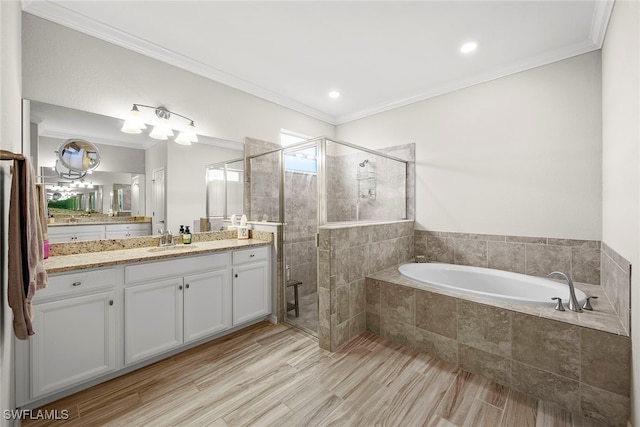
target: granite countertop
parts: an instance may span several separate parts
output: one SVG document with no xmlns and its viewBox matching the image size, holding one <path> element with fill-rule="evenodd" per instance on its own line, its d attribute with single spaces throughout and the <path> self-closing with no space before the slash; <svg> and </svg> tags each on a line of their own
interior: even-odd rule
<svg viewBox="0 0 640 427">
<path fill-rule="evenodd" d="M 165 259 L 185 256 L 219 252 L 230 250 L 271 245 L 270 241 L 254 239 L 241 240 L 233 239 L 223 239 L 225 240 L 200 241 L 186 245 L 182 244 L 170 247 L 143 247 L 66 255 L 52 256 L 43 261 L 48 274 L 66 272 L 83 269 L 95 268 L 130 263 Z"/>
</svg>

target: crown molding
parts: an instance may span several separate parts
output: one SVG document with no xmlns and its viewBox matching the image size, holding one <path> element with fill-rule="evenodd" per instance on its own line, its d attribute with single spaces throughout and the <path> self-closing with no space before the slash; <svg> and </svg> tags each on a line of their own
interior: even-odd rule
<svg viewBox="0 0 640 427">
<path fill-rule="evenodd" d="M 546 65 L 576 56 L 598 50 L 598 46 L 590 40 L 568 47 L 555 50 L 535 57 L 527 58 L 521 61 L 515 62 L 494 71 L 466 79 L 463 79 L 433 88 L 428 91 L 406 98 L 382 104 L 354 113 L 337 116 L 335 125 L 340 125 L 380 113 L 446 94 L 500 78 Z"/>
<path fill-rule="evenodd" d="M 513 63 L 493 72 L 471 78 L 449 83 L 410 97 L 381 104 L 355 112 L 336 116 L 330 115 L 250 82 L 243 80 L 183 55 L 156 45 L 110 26 L 101 23 L 50 1 L 22 0 L 23 11 L 127 49 L 193 73 L 325 122 L 335 126 L 441 95 L 475 85 L 600 49 L 603 43 L 611 13 L 614 5 L 614 0 L 595 0 L 590 33 L 588 41 Z"/>
<path fill-rule="evenodd" d="M 600 48 L 602 47 L 605 38 L 606 32 L 614 4 L 614 0 L 598 0 L 595 2 L 590 34 L 590 39 Z"/>
<path fill-rule="evenodd" d="M 331 124 L 335 124 L 335 117 L 327 114 L 287 97 L 271 91 L 258 85 L 231 75 L 181 54 L 149 42 L 125 32 L 94 20 L 76 12 L 70 10 L 59 4 L 48 1 L 23 0 L 22 5 L 23 11 L 121 47 L 174 66 L 260 98 Z"/>
</svg>

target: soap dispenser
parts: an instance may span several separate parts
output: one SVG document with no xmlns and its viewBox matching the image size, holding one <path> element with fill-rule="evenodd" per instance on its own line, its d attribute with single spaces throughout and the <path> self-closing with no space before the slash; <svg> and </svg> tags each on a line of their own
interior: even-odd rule
<svg viewBox="0 0 640 427">
<path fill-rule="evenodd" d="M 191 242 L 191 234 L 189 226 L 185 226 L 185 229 L 183 234 L 182 235 L 183 244 L 190 244 Z"/>
</svg>

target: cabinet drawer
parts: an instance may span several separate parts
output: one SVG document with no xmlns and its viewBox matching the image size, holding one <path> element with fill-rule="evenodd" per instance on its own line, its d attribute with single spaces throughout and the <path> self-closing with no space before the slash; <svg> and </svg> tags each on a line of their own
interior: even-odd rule
<svg viewBox="0 0 640 427">
<path fill-rule="evenodd" d="M 242 264 L 250 262 L 266 260 L 268 256 L 270 248 L 269 246 L 264 246 L 243 250 L 233 251 L 233 264 L 236 265 Z"/>
<path fill-rule="evenodd" d="M 66 225 L 62 226 L 52 226 L 48 227 L 47 231 L 48 235 L 74 234 L 85 233 L 104 233 L 105 227 L 104 225 Z"/>
<path fill-rule="evenodd" d="M 118 231 L 136 231 L 147 232 L 147 234 L 151 234 L 151 224 L 147 223 L 138 224 L 132 223 L 126 223 L 122 224 L 110 224 L 106 225 L 106 233 Z"/>
<path fill-rule="evenodd" d="M 76 292 L 81 292 L 89 290 L 114 286 L 116 279 L 116 272 L 115 268 L 107 268 L 105 269 L 80 271 L 73 273 L 54 275 L 48 276 L 48 283 L 47 287 L 41 290 L 37 291 L 34 300 L 36 302 L 41 299 Z"/>
<path fill-rule="evenodd" d="M 176 259 L 172 259 L 128 266 L 125 267 L 125 284 L 138 283 L 161 278 L 178 277 L 202 271 L 208 271 L 221 268 L 227 268 L 230 264 L 230 257 L 229 253 L 220 253 L 201 256 L 195 256 Z"/>
</svg>

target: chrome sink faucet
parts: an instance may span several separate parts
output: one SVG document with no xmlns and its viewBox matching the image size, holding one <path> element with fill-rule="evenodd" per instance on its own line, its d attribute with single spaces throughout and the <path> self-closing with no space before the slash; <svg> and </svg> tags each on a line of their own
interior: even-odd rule
<svg viewBox="0 0 640 427">
<path fill-rule="evenodd" d="M 158 247 L 167 246 L 174 246 L 175 244 L 173 236 L 170 230 L 164 230 L 162 226 L 158 229 L 158 233 L 162 234 L 158 242 Z"/>
<path fill-rule="evenodd" d="M 582 308 L 579 305 L 575 293 L 574 285 L 570 277 L 566 274 L 559 271 L 555 271 L 547 275 L 548 278 L 552 278 L 556 276 L 559 276 L 564 279 L 567 283 L 569 287 L 570 293 L 569 306 L 569 310 L 576 312 L 582 312 Z"/>
</svg>

